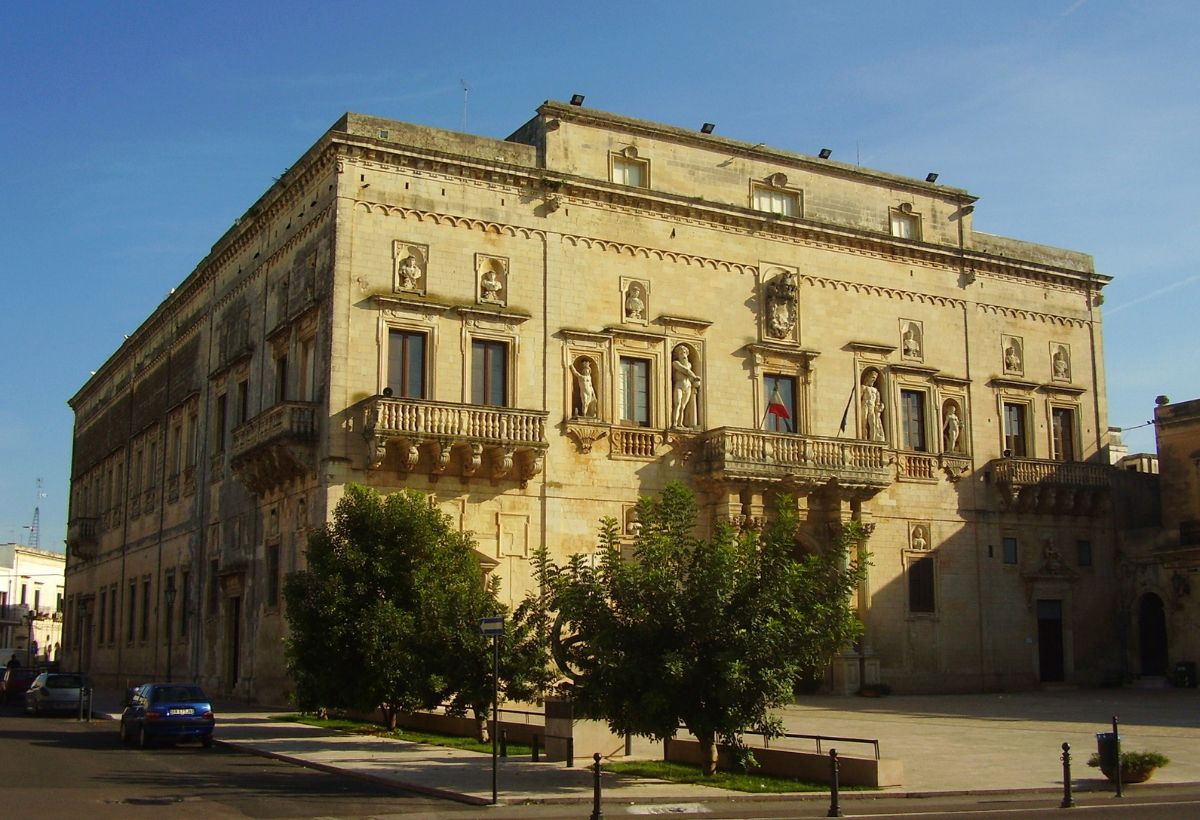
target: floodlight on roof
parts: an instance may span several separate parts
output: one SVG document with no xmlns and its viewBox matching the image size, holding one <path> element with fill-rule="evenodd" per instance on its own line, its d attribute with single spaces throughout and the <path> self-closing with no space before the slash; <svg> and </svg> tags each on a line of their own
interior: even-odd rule
<svg viewBox="0 0 1200 820">
<path fill-rule="evenodd" d="M 700 129 L 702 133 L 707 134 L 712 134 L 715 128 L 715 124 L 709 122 L 705 122 Z"/>
<path fill-rule="evenodd" d="M 570 105 L 575 106 L 582 106 L 585 98 L 583 94 L 573 94 L 570 99 Z"/>
<path fill-rule="evenodd" d="M 818 154 L 819 158 L 824 159 L 829 159 L 832 153 L 831 149 L 827 148 L 821 148 Z"/>
<path fill-rule="evenodd" d="M 925 181 L 929 183 L 935 183 L 939 176 L 937 172 L 931 172 L 926 176 Z"/>
</svg>

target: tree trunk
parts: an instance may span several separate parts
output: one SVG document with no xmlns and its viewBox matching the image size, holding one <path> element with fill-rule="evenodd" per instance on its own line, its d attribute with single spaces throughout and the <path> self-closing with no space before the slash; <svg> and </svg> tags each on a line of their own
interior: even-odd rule
<svg viewBox="0 0 1200 820">
<path fill-rule="evenodd" d="M 473 710 L 477 726 L 477 734 L 479 742 L 486 743 L 491 740 L 489 728 L 488 712 L 486 708 L 482 710 L 477 708 Z"/>
<path fill-rule="evenodd" d="M 702 731 L 696 734 L 699 743 L 701 755 L 701 766 L 703 774 L 707 777 L 714 776 L 717 770 L 718 751 L 715 739 L 715 734 L 711 731 Z"/>
</svg>

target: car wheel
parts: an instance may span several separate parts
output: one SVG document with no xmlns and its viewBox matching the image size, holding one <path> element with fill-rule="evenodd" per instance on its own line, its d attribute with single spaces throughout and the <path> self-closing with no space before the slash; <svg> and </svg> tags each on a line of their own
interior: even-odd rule
<svg viewBox="0 0 1200 820">
<path fill-rule="evenodd" d="M 129 744 L 130 738 L 128 728 L 124 720 L 119 721 L 119 739 L 122 744 Z"/>
<path fill-rule="evenodd" d="M 31 710 L 34 717 L 41 717 L 42 713 L 41 709 L 36 700 L 32 706 Z"/>
<path fill-rule="evenodd" d="M 208 749 L 213 746 L 213 739 L 211 735 L 208 735 L 201 738 L 201 744 L 203 748 Z"/>
<path fill-rule="evenodd" d="M 137 739 L 138 747 L 142 749 L 148 748 L 150 744 L 150 740 L 144 725 L 139 727 Z"/>
</svg>

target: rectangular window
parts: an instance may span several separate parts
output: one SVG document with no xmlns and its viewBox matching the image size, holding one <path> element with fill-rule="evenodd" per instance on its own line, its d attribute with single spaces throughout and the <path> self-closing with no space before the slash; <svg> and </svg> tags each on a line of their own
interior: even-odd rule
<svg viewBox="0 0 1200 820">
<path fill-rule="evenodd" d="M 280 547 L 278 543 L 267 546 L 267 555 L 266 604 L 270 607 L 278 606 L 279 596 Z"/>
<path fill-rule="evenodd" d="M 901 390 L 901 423 L 902 445 L 905 449 L 923 452 L 928 450 L 926 435 L 926 408 L 925 395 L 922 391 L 912 390 Z"/>
<path fill-rule="evenodd" d="M 190 609 L 191 608 L 190 593 L 190 572 L 184 571 L 182 574 L 182 580 L 179 594 L 180 600 L 180 637 L 186 637 L 188 633 Z"/>
<path fill-rule="evenodd" d="M 1077 564 L 1081 567 L 1091 567 L 1093 564 L 1092 547 L 1090 540 L 1077 540 Z"/>
<path fill-rule="evenodd" d="M 186 444 L 186 466 L 193 466 L 196 464 L 199 444 L 198 439 L 198 415 L 195 413 L 191 413 L 188 418 Z"/>
<path fill-rule="evenodd" d="M 1059 461 L 1076 461 L 1076 456 L 1074 443 L 1075 435 L 1075 414 L 1073 409 L 1067 408 L 1053 407 L 1051 411 L 1052 433 L 1052 459 Z"/>
<path fill-rule="evenodd" d="M 286 353 L 277 357 L 274 362 L 275 374 L 275 392 L 274 399 L 275 403 L 280 403 L 288 401 L 288 358 Z"/>
<path fill-rule="evenodd" d="M 921 238 L 920 221 L 919 215 L 893 209 L 890 213 L 890 231 L 893 237 L 918 240 Z"/>
<path fill-rule="evenodd" d="M 183 433 L 181 425 L 176 425 L 172 428 L 171 437 L 170 470 L 172 475 L 178 474 L 181 470 L 182 466 L 183 448 Z"/>
<path fill-rule="evenodd" d="M 388 385 L 394 397 L 426 399 L 426 335 L 421 333 L 393 329 L 389 331 L 388 350 Z"/>
<path fill-rule="evenodd" d="M 151 601 L 151 582 L 148 578 L 143 580 L 142 591 L 142 615 L 140 625 L 140 640 L 145 642 L 148 638 L 149 632 Z"/>
<path fill-rule="evenodd" d="M 219 559 L 210 559 L 208 586 L 208 611 L 210 616 L 217 614 L 219 603 Z"/>
<path fill-rule="evenodd" d="M 236 413 L 235 424 L 241 424 L 248 420 L 249 416 L 249 393 L 247 380 L 243 380 L 238 382 L 236 389 Z"/>
<path fill-rule="evenodd" d="M 787 216 L 798 216 L 800 211 L 798 193 L 762 186 L 755 186 L 753 190 L 752 206 L 755 210 Z"/>
<path fill-rule="evenodd" d="M 507 407 L 507 344 L 499 341 L 475 340 L 472 344 L 472 403 L 479 405 Z"/>
<path fill-rule="evenodd" d="M 135 450 L 131 473 L 131 485 L 130 489 L 132 493 L 138 493 L 142 488 L 143 458 L 143 451 L 139 448 Z"/>
<path fill-rule="evenodd" d="M 1004 564 L 1018 564 L 1018 543 L 1016 537 L 1005 537 L 1003 540 L 1003 550 L 1002 554 Z"/>
<path fill-rule="evenodd" d="M 214 416 L 215 420 L 213 431 L 213 436 L 214 452 L 217 453 L 223 452 L 225 448 L 225 432 L 227 424 L 228 401 L 227 394 L 222 393 L 217 396 Z"/>
<path fill-rule="evenodd" d="M 163 604 L 164 610 L 163 631 L 164 639 L 172 634 L 174 626 L 174 609 L 173 602 L 168 599 L 167 590 L 177 594 L 174 574 L 167 574 L 164 580 L 164 588 Z"/>
<path fill-rule="evenodd" d="M 40 611 L 40 604 L 41 590 L 35 586 L 34 593 L 33 605 L 32 609 L 35 611 Z"/>
<path fill-rule="evenodd" d="M 127 627 L 126 642 L 132 643 L 135 635 L 136 617 L 136 606 L 137 584 L 136 580 L 131 580 L 128 585 L 127 616 Z"/>
<path fill-rule="evenodd" d="M 149 442 L 148 450 L 148 454 L 146 466 L 146 485 L 148 489 L 156 486 L 157 454 L 157 440 L 153 440 Z"/>
<path fill-rule="evenodd" d="M 909 612 L 914 613 L 930 614 L 936 612 L 935 601 L 934 578 L 934 558 L 930 555 L 913 560 L 908 567 Z"/>
<path fill-rule="evenodd" d="M 621 413 L 621 423 L 647 427 L 651 425 L 651 409 L 649 389 L 650 377 L 650 361 L 631 357 L 621 357 L 620 362 L 620 373 L 621 381 L 619 386 Z"/>
<path fill-rule="evenodd" d="M 1018 403 L 1006 403 L 1003 405 L 1004 417 L 1005 453 L 1011 457 L 1024 458 L 1028 455 L 1026 429 L 1026 405 Z"/>
<path fill-rule="evenodd" d="M 24 606 L 27 605 L 28 585 L 23 583 L 21 584 L 20 599 L 20 605 Z"/>
<path fill-rule="evenodd" d="M 612 181 L 617 184 L 633 187 L 648 187 L 649 168 L 647 161 L 620 156 L 614 156 L 612 164 Z"/>
<path fill-rule="evenodd" d="M 99 589 L 97 613 L 97 622 L 98 626 L 97 633 L 97 642 L 103 644 L 106 632 L 107 600 L 107 589 Z"/>
<path fill-rule="evenodd" d="M 307 338 L 300 341 L 299 394 L 297 398 L 301 401 L 314 401 L 315 364 L 314 347 L 314 338 Z"/>
<path fill-rule="evenodd" d="M 794 377 L 781 375 L 767 374 L 764 377 L 764 389 L 766 406 L 763 427 L 767 431 L 793 433 L 797 431 L 796 414 L 795 409 L 796 381 Z"/>
<path fill-rule="evenodd" d="M 115 638 L 117 626 L 118 600 L 117 585 L 113 584 L 110 588 L 109 603 L 110 610 L 109 621 L 108 642 L 111 644 L 115 643 Z"/>
</svg>

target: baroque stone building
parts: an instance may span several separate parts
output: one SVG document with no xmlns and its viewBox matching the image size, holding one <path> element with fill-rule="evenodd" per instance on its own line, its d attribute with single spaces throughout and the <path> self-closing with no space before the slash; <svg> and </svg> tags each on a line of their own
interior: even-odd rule
<svg viewBox="0 0 1200 820">
<path fill-rule="evenodd" d="M 271 701 L 284 697 L 282 577 L 303 566 L 305 533 L 327 519 L 348 482 L 422 491 L 478 542 L 481 561 L 515 603 L 531 585 L 528 557 L 541 544 L 557 559 L 594 549 L 598 519 L 612 515 L 630 532 L 635 499 L 679 478 L 697 490 L 706 521 L 757 527 L 781 491 L 799 505 L 798 549 L 822 550 L 840 522 L 855 518 L 872 527 L 870 577 L 857 596 L 866 636 L 831 665 L 826 683 L 838 692 L 880 680 L 901 691 L 969 691 L 1100 680 L 1119 666 L 1112 601 L 1116 585 L 1099 303 L 1106 282 L 1086 255 L 977 232 L 972 225 L 976 197 L 961 188 L 549 101 L 506 141 L 351 114 L 344 116 L 213 246 L 212 251 L 70 401 L 76 417 L 68 576 L 68 651 L 98 682 L 124 683 L 173 671 L 226 694 Z"/>
</svg>

